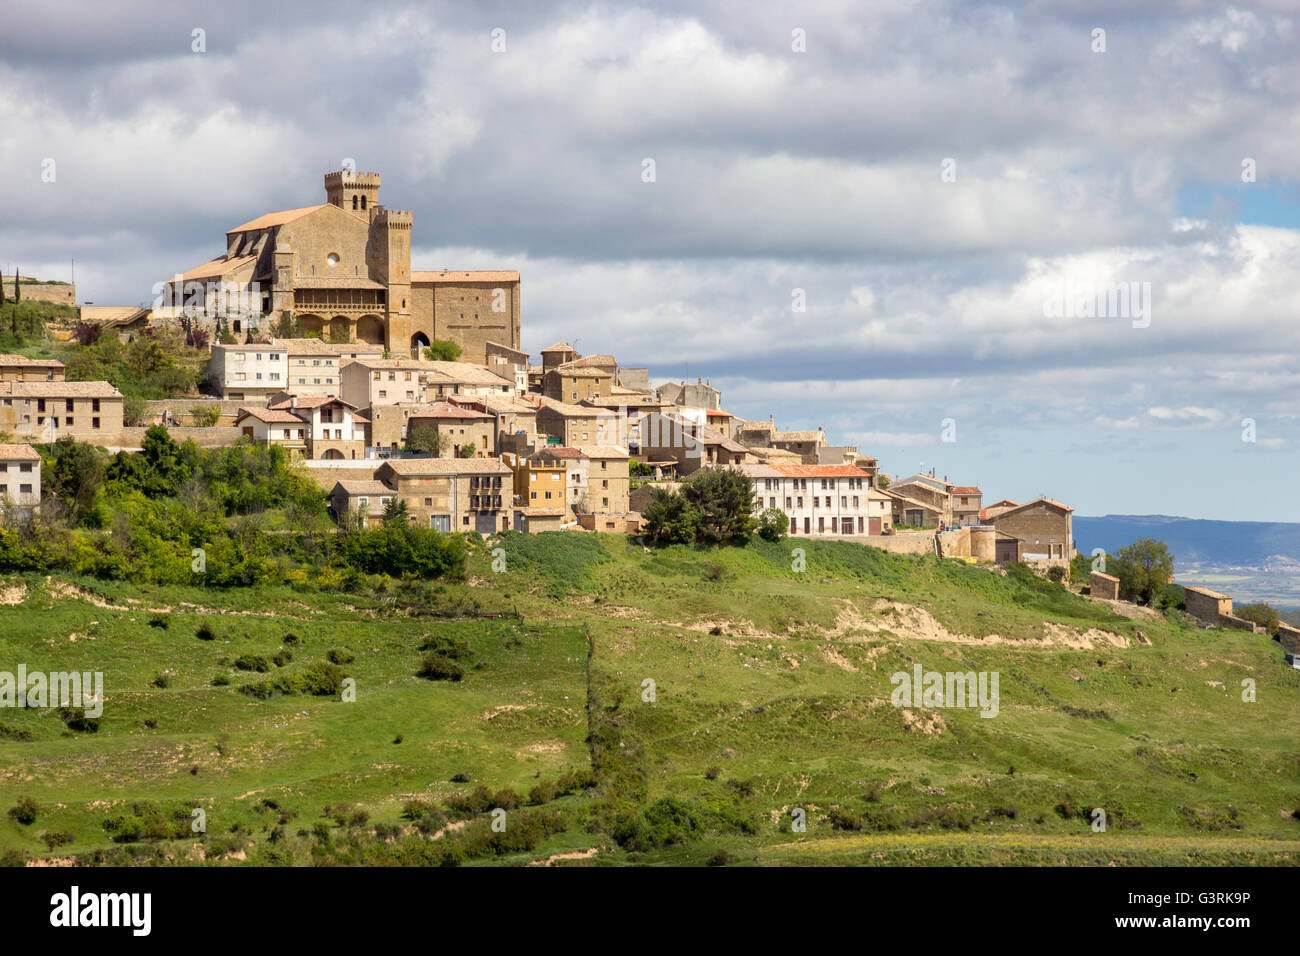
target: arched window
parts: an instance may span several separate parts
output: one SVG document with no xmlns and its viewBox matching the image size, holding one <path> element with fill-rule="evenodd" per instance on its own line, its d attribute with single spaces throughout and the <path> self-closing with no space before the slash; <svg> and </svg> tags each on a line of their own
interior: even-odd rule
<svg viewBox="0 0 1300 956">
<path fill-rule="evenodd" d="M 363 194 L 361 197 L 360 207 L 362 210 L 366 210 L 366 198 Z"/>
<path fill-rule="evenodd" d="M 355 194 L 353 197 L 353 208 L 355 211 L 358 207 L 358 198 Z"/>
</svg>

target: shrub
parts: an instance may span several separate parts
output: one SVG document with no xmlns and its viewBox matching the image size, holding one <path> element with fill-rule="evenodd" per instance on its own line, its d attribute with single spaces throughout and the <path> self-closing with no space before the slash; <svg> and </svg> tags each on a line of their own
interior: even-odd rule
<svg viewBox="0 0 1300 956">
<path fill-rule="evenodd" d="M 200 640 L 209 641 L 213 640 L 217 637 L 215 632 L 209 623 L 203 621 L 196 630 L 196 635 Z"/>
<path fill-rule="evenodd" d="M 529 802 L 535 805 L 539 805 L 547 803 L 555 799 L 557 795 L 557 789 L 554 783 L 547 781 L 542 781 L 532 787 L 529 792 Z"/>
<path fill-rule="evenodd" d="M 789 520 L 784 512 L 776 508 L 768 508 L 763 511 L 760 516 L 757 530 L 760 537 L 771 542 L 778 542 L 786 535 L 789 525 Z"/>
<path fill-rule="evenodd" d="M 270 664 L 265 657 L 260 655 L 248 654 L 244 654 L 237 658 L 234 663 L 235 667 L 241 670 L 260 672 L 258 673 L 270 671 Z"/>
<path fill-rule="evenodd" d="M 69 831 L 53 831 L 43 834 L 41 838 L 46 844 L 48 849 L 52 851 L 57 847 L 75 841 L 75 835 Z"/>
<path fill-rule="evenodd" d="M 17 804 L 8 811 L 9 818 L 22 825 L 26 826 L 35 822 L 40 811 L 39 805 L 30 797 L 23 797 L 18 800 Z"/>
<path fill-rule="evenodd" d="M 356 659 L 355 654 L 349 650 L 334 648 L 327 651 L 327 657 L 330 662 L 336 664 L 344 664 L 353 663 Z"/>
<path fill-rule="evenodd" d="M 86 716 L 84 708 L 60 708 L 59 715 L 69 729 L 77 732 L 96 733 L 100 727 L 98 719 Z"/>
<path fill-rule="evenodd" d="M 170 624 L 170 619 L 168 614 L 156 614 L 149 619 L 148 627 L 167 630 Z"/>
<path fill-rule="evenodd" d="M 417 675 L 432 680 L 440 680 L 461 681 L 464 675 L 463 669 L 456 661 L 438 654 L 431 652 L 424 657 Z"/>
<path fill-rule="evenodd" d="M 1051 581 L 1058 584 L 1063 582 L 1066 576 L 1066 568 L 1059 566 L 1051 566 L 1047 572 L 1047 578 Z"/>
</svg>

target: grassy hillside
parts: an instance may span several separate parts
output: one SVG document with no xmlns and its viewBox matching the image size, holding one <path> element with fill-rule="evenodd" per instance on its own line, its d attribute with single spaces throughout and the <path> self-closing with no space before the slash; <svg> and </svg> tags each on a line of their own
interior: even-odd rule
<svg viewBox="0 0 1300 956">
<path fill-rule="evenodd" d="M 1282 666 L 1279 646 L 1262 636 L 1200 629 L 1175 617 L 1124 617 L 1015 568 L 1006 574 L 931 557 L 896 556 L 853 544 L 797 540 L 707 552 L 682 547 L 651 551 L 614 535 L 511 535 L 474 551 L 465 584 L 389 585 L 363 596 L 279 589 L 135 588 L 86 580 L 11 577 L 0 581 L 0 670 L 103 670 L 107 697 L 97 731 L 74 730 L 53 710 L 0 710 L 0 808 L 35 801 L 35 821 L 0 818 L 0 848 L 7 856 L 108 862 L 571 863 L 1292 863 L 1300 858 L 1300 673 Z M 918 663 L 927 670 L 999 672 L 999 712 L 893 707 L 889 675 Z M 356 681 L 356 702 L 250 686 L 321 675 L 329 662 Z M 451 651 L 463 679 L 435 681 L 416 676 L 430 646 Z M 523 620 L 435 617 L 434 613 L 517 609 Z M 490 830 L 492 808 L 506 808 L 506 832 Z M 194 807 L 206 811 L 206 834 L 190 832 Z M 1091 811 L 1105 808 L 1107 831 L 1091 832 Z M 806 551 L 806 572 L 792 571 L 792 548 Z M 791 832 L 793 810 L 807 814 L 807 832 Z M 1255 681 L 1256 701 L 1242 702 L 1242 679 Z M 587 634 L 592 638 L 590 718 L 588 714 Z"/>
</svg>

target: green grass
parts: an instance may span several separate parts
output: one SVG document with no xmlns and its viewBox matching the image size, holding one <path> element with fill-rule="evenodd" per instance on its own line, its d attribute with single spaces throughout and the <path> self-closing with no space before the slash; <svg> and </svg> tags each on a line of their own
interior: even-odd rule
<svg viewBox="0 0 1300 956">
<path fill-rule="evenodd" d="M 401 809 L 413 797 L 439 804 L 478 785 L 520 792 L 589 762 L 585 708 L 586 633 L 593 638 L 598 715 L 645 794 L 603 787 L 555 801 L 565 826 L 528 849 L 463 862 L 513 863 L 565 853 L 578 865 L 705 863 L 722 850 L 734 864 L 1294 864 L 1300 854 L 1300 757 L 1295 746 L 1300 673 L 1282 666 L 1279 647 L 1262 635 L 1198 629 L 1176 614 L 1130 619 L 1013 567 L 1007 574 L 935 558 L 894 555 L 850 543 L 795 540 L 704 552 L 683 546 L 651 551 L 618 536 L 554 533 L 531 537 L 509 534 L 473 549 L 467 583 L 438 585 L 420 600 L 520 611 L 524 620 L 433 619 L 408 606 L 401 588 L 351 596 L 272 587 L 224 591 L 20 577 L 0 581 L 16 604 L 0 605 L 0 670 L 100 670 L 108 697 L 98 733 L 74 733 L 51 711 L 0 710 L 0 808 L 31 796 L 42 810 L 30 826 L 0 816 L 0 851 L 117 862 L 123 852 L 159 862 L 214 861 L 310 861 L 323 823 L 334 846 L 384 848 L 375 827 L 404 826 L 403 842 L 420 841 Z M 998 671 L 1001 712 L 990 720 L 971 710 L 901 710 L 890 705 L 890 675 L 918 664 L 936 671 Z M 623 849 L 601 819 L 671 796 L 698 819 L 689 837 L 673 845 Z M 255 700 L 238 687 L 309 669 L 334 652 L 356 684 L 356 702 L 300 695 Z M 147 815 L 206 810 L 207 835 L 114 845 L 102 823 L 135 804 Z M 467 642 L 463 681 L 429 681 L 417 676 L 427 639 L 437 634 Z M 264 674 L 235 667 L 240 657 L 273 659 L 288 648 L 293 658 Z M 367 811 L 365 823 L 339 826 L 321 813 L 340 804 Z M 74 841 L 49 851 L 40 836 L 71 831 Z M 1106 833 L 1088 827 L 1093 807 L 1107 810 Z M 789 832 L 793 808 L 807 812 L 807 832 Z M 917 632 L 920 607 L 945 631 Z M 1242 678 L 1255 680 L 1255 702 L 1242 702 Z M 792 570 L 793 548 L 803 548 L 806 571 Z M 209 642 L 194 636 L 203 622 L 218 634 Z"/>
</svg>

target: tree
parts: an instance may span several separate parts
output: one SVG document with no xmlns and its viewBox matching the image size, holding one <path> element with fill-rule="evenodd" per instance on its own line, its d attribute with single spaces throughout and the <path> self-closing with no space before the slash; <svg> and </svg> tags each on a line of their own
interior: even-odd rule
<svg viewBox="0 0 1300 956">
<path fill-rule="evenodd" d="M 789 524 L 788 516 L 782 510 L 775 508 L 768 508 L 762 512 L 759 518 L 757 531 L 760 537 L 767 541 L 776 542 L 780 541 L 787 531 Z"/>
<path fill-rule="evenodd" d="M 221 415 L 221 407 L 218 403 L 196 406 L 190 410 L 190 414 L 196 426 L 201 427 L 211 427 L 216 425 Z"/>
<path fill-rule="evenodd" d="M 436 339 L 423 349 L 424 358 L 431 361 L 457 361 L 462 353 L 461 347 L 453 341 Z"/>
<path fill-rule="evenodd" d="M 695 541 L 700 517 L 698 511 L 681 494 L 661 488 L 656 488 L 643 513 L 643 520 L 646 533 L 653 540 L 660 544 L 689 543 Z"/>
<path fill-rule="evenodd" d="M 1275 636 L 1278 632 L 1279 618 L 1278 611 L 1265 602 L 1257 603 L 1239 606 L 1233 611 L 1235 616 L 1262 626 L 1268 634 Z"/>
<path fill-rule="evenodd" d="M 438 430 L 436 426 L 429 424 L 418 424 L 413 422 L 408 427 L 408 433 L 404 450 L 413 453 L 430 455 L 434 457 L 440 457 L 447 444 L 447 440 Z"/>
<path fill-rule="evenodd" d="M 14 282 L 14 302 L 16 306 L 21 301 L 21 297 L 19 285 L 19 274 L 18 267 L 15 265 Z"/>
<path fill-rule="evenodd" d="M 54 459 L 43 476 L 44 490 L 55 496 L 67 507 L 72 521 L 77 524 L 93 511 L 98 493 L 104 482 L 105 470 L 101 454 L 92 446 L 66 436 L 58 439 L 51 448 Z"/>
<path fill-rule="evenodd" d="M 757 522 L 753 514 L 754 493 L 752 480 L 738 469 L 700 469 L 682 484 L 681 493 L 700 515 L 696 538 L 700 544 L 746 543 L 755 530 Z"/>
<path fill-rule="evenodd" d="M 389 525 L 405 525 L 409 523 L 409 507 L 406 499 L 395 495 L 389 499 L 384 508 L 382 519 L 383 523 Z"/>
<path fill-rule="evenodd" d="M 1142 602 L 1150 603 L 1154 596 L 1163 592 L 1164 588 L 1172 579 L 1174 572 L 1174 559 L 1163 542 L 1143 537 L 1120 549 L 1111 562 L 1111 569 L 1119 581 L 1122 589 L 1139 597 Z"/>
<path fill-rule="evenodd" d="M 468 443 L 460 448 L 459 458 L 473 458 L 476 450 L 474 443 Z"/>
<path fill-rule="evenodd" d="M 876 477 L 876 487 L 880 490 L 886 490 L 890 485 L 890 481 L 889 476 L 883 473 L 879 473 Z"/>
</svg>

